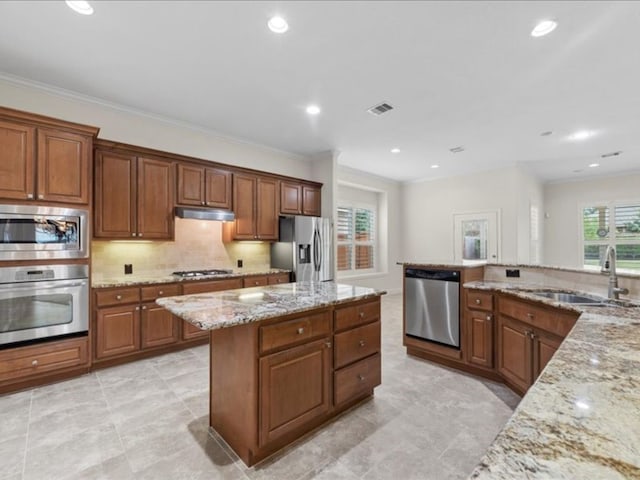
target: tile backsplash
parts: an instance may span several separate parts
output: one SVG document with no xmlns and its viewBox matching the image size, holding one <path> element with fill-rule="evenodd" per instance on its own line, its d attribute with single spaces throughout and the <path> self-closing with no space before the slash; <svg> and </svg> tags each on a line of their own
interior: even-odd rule
<svg viewBox="0 0 640 480">
<path fill-rule="evenodd" d="M 208 268 L 236 268 L 236 260 L 243 259 L 243 268 L 250 269 L 268 268 L 270 264 L 270 247 L 268 242 L 233 242 L 226 244 L 222 242 L 222 222 L 175 218 L 175 242 L 147 241 L 93 241 L 91 245 L 92 251 L 92 276 L 106 278 L 123 275 L 124 271 L 124 264 L 133 264 L 133 273 L 138 275 L 155 274 L 164 274 L 179 270 L 188 270 Z"/>
</svg>

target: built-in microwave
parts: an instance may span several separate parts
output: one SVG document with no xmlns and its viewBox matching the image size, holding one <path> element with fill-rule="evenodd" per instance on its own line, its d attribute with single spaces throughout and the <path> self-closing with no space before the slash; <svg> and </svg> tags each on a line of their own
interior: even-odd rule
<svg viewBox="0 0 640 480">
<path fill-rule="evenodd" d="M 88 258 L 88 212 L 83 210 L 44 206 L 18 205 L 1 204 L 0 209 L 0 260 L 24 260 L 84 258 Z"/>
</svg>

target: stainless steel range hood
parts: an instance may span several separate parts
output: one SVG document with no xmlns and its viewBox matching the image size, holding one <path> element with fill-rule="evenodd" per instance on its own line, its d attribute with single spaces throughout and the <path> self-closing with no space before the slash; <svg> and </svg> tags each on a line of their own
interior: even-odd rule
<svg viewBox="0 0 640 480">
<path fill-rule="evenodd" d="M 205 208 L 185 207 L 175 207 L 175 215 L 180 218 L 204 220 L 215 221 L 231 221 L 235 220 L 235 214 L 231 211 Z"/>
</svg>

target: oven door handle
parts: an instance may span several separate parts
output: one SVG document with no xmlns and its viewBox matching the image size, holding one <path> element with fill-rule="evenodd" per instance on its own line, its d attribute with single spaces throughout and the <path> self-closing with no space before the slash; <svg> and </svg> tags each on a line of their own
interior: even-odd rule
<svg viewBox="0 0 640 480">
<path fill-rule="evenodd" d="M 0 285 L 0 291 L 8 291 L 6 290 L 15 291 L 37 290 L 50 289 L 55 289 L 73 287 L 81 287 L 87 285 L 87 281 L 79 280 L 70 280 L 71 281 L 35 282 L 28 282 L 28 285 L 20 284 L 8 284 Z"/>
</svg>

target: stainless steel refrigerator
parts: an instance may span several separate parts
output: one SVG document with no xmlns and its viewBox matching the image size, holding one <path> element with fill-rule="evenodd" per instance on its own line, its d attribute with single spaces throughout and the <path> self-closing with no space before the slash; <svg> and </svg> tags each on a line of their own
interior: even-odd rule
<svg viewBox="0 0 640 480">
<path fill-rule="evenodd" d="M 333 228 L 331 219 L 327 218 L 304 216 L 288 216 L 279 218 L 279 235 L 280 241 L 271 244 L 271 267 L 292 270 L 292 281 L 326 281 L 333 280 Z"/>
</svg>

